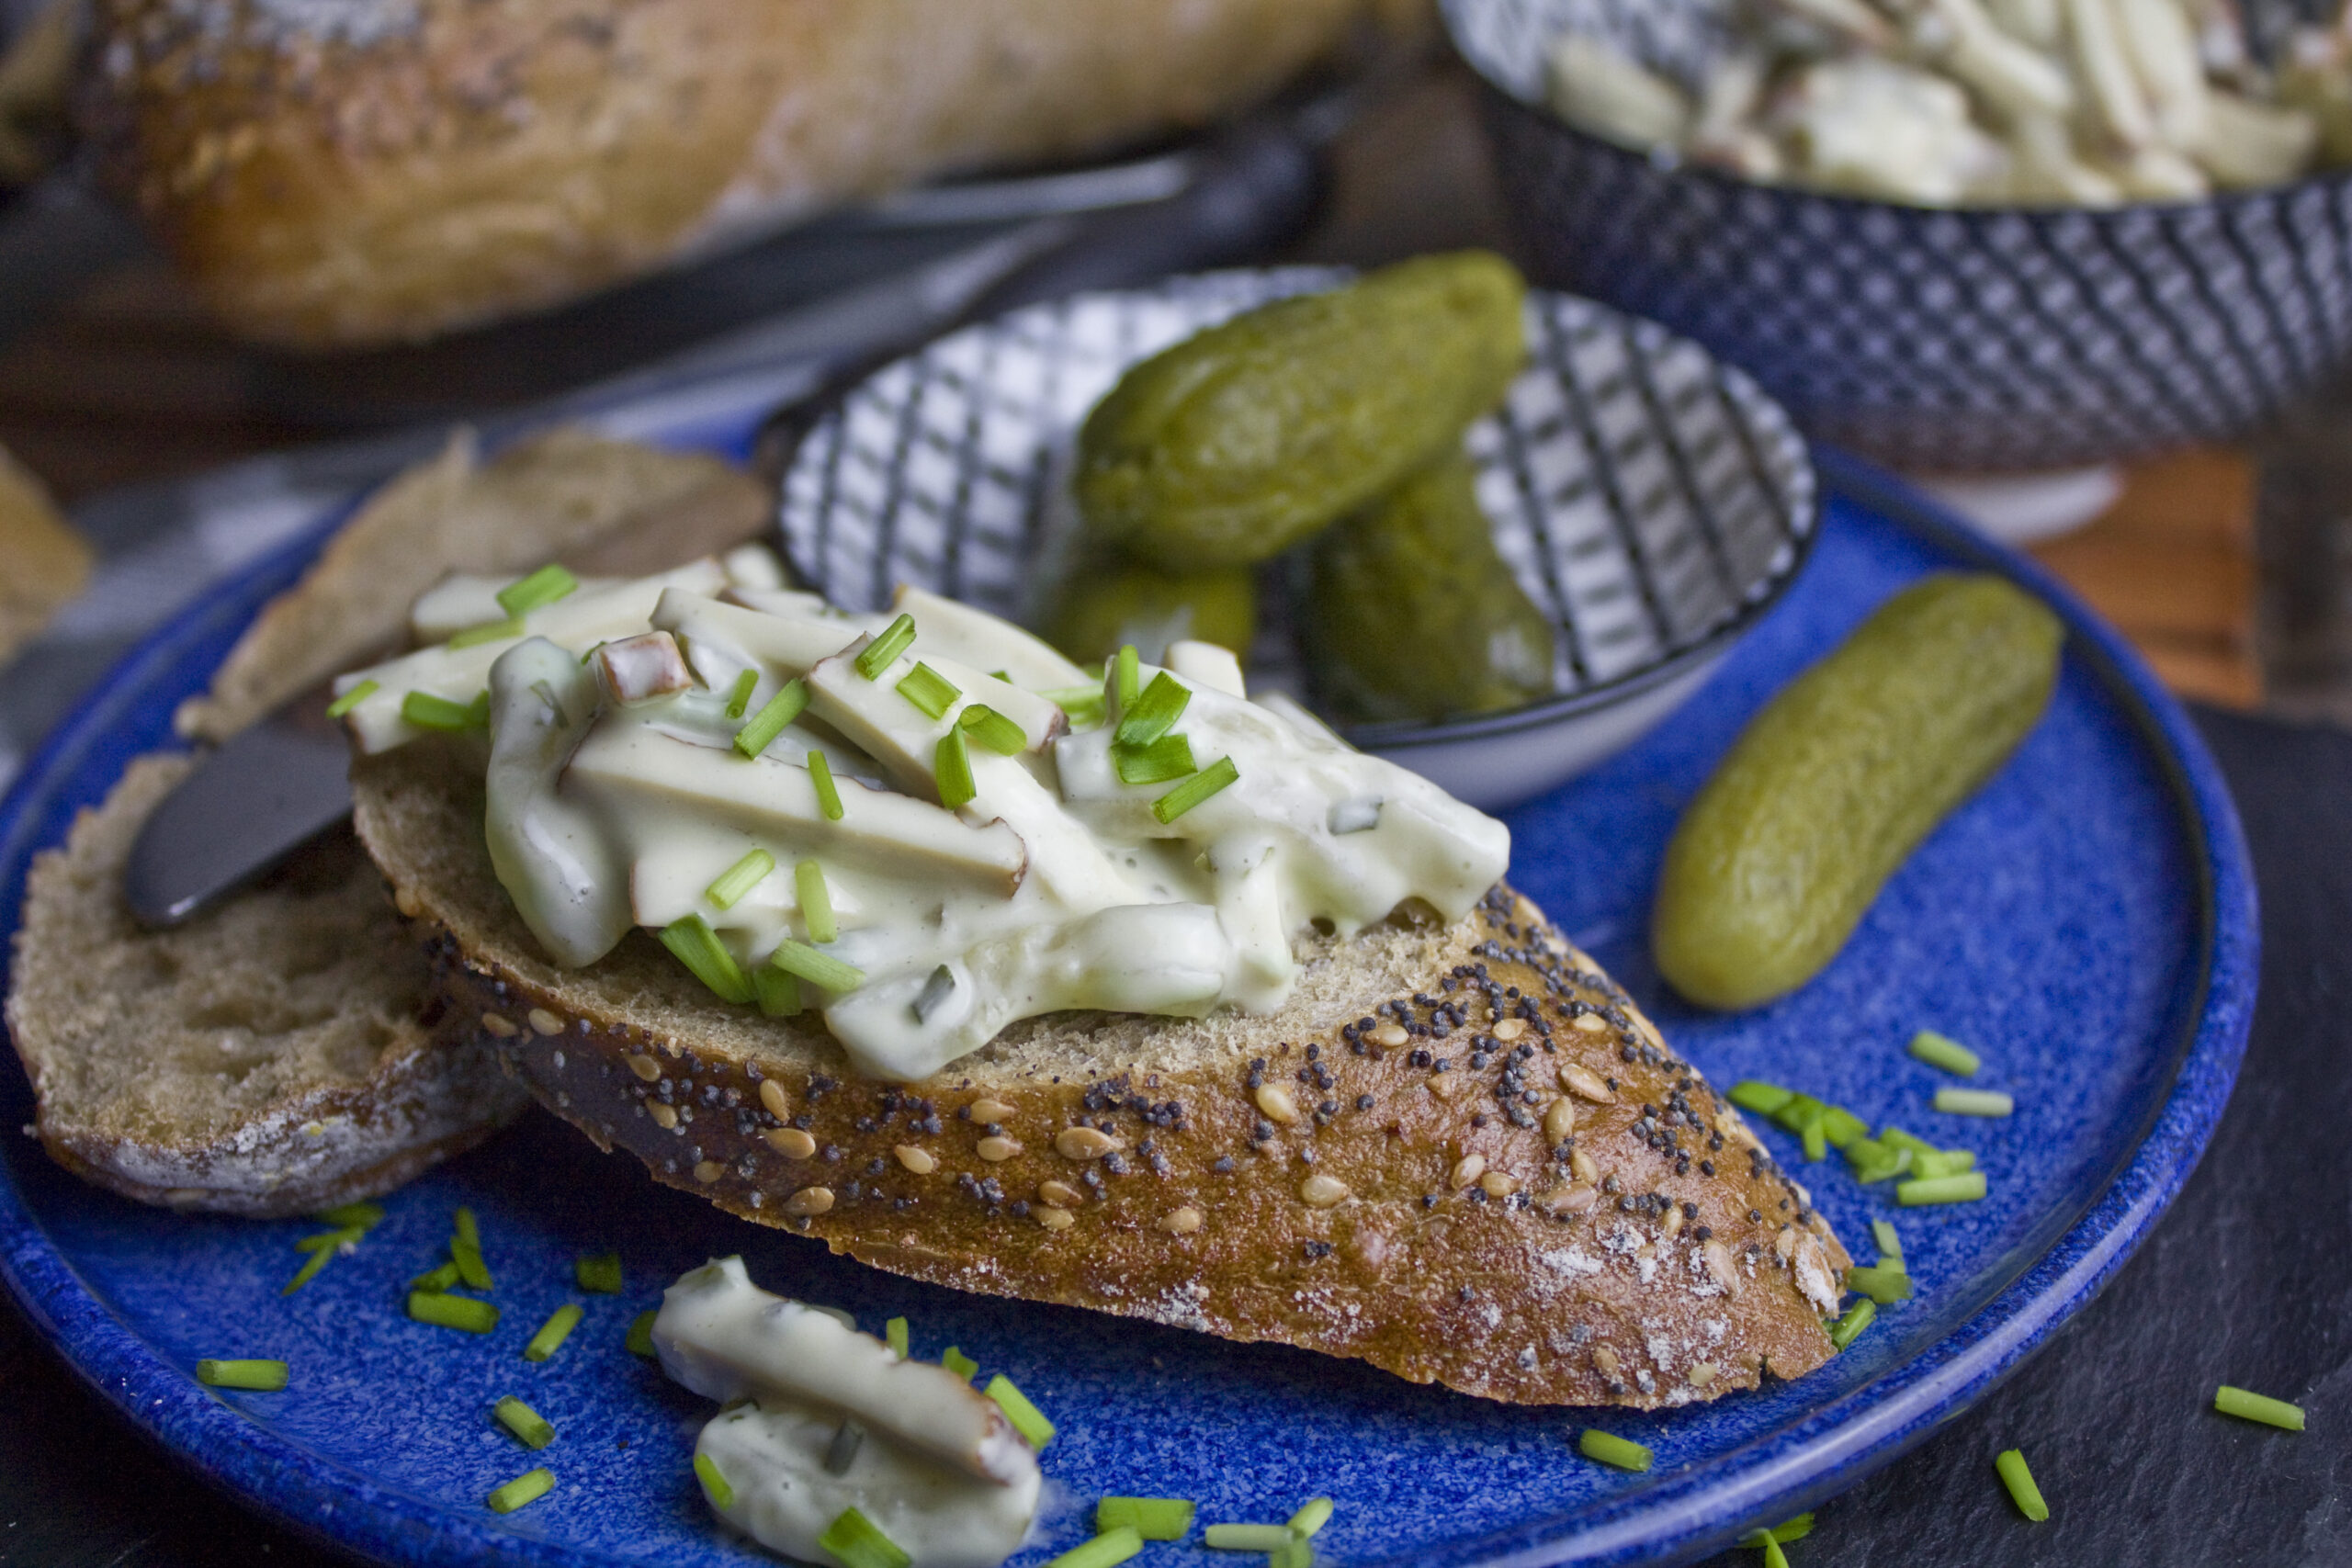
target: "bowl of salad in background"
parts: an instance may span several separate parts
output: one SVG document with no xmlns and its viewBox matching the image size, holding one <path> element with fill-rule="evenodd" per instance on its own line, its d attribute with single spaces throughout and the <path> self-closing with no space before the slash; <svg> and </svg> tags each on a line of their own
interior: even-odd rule
<svg viewBox="0 0 2352 1568">
<path fill-rule="evenodd" d="M 2245 434 L 2352 367 L 2352 29 L 2339 0 L 1442 0 L 1453 44 L 1484 81 L 1487 127 L 1538 280 L 1661 321 L 1751 373 L 1810 432 L 1898 467 L 1939 473 L 2048 471 Z"/>
<path fill-rule="evenodd" d="M 1362 660 L 1370 669 L 1445 660 L 1510 613 L 1442 604 L 1433 617 L 1397 614 L 1396 597 L 1377 592 L 1353 605 L 1317 604 L 1310 545 L 1262 563 L 1248 589 L 1250 626 L 1230 632 L 1182 615 L 1154 627 L 1130 617 L 1123 634 L 1152 663 L 1172 639 L 1246 642 L 1249 692 L 1299 697 L 1353 743 L 1414 769 L 1469 803 L 1493 810 L 1532 798 L 1630 745 L 1674 712 L 1793 581 L 1817 535 L 1818 487 L 1802 436 L 1752 380 L 1684 339 L 1589 301 L 1535 289 L 1525 301 L 1528 361 L 1494 412 L 1470 424 L 1461 445 L 1481 523 L 1510 577 L 1552 628 L 1546 673 L 1510 705 L 1434 718 L 1374 717 L 1335 691 L 1330 654 L 1308 630 L 1408 658 Z M 1305 267 L 1201 275 L 1029 307 L 945 336 L 772 432 L 781 545 L 798 583 L 848 611 L 883 611 L 904 583 L 1051 630 L 1058 595 L 1102 592 L 1109 579 L 1090 568 L 1070 482 L 1080 428 L 1129 367 L 1247 310 L 1349 282 L 1347 271 Z"/>
</svg>

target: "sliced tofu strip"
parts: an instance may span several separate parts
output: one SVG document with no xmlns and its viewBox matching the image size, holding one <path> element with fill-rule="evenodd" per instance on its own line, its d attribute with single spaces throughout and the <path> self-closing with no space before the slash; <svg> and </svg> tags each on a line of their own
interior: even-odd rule
<svg viewBox="0 0 2352 1568">
<path fill-rule="evenodd" d="M 1000 823 L 976 828 L 936 805 L 836 778 L 844 812 L 838 822 L 825 818 L 809 773 L 790 762 L 721 753 L 643 726 L 601 725 L 581 744 L 564 773 L 565 791 L 596 798 L 631 844 L 632 860 L 662 852 L 662 845 L 641 841 L 663 822 L 686 818 L 738 829 L 752 838 L 805 847 L 807 852 L 896 874 L 942 878 L 1008 898 L 1023 881 L 1027 856 L 1018 834 Z M 655 809 L 630 812 L 632 805 L 651 805 Z"/>
<path fill-rule="evenodd" d="M 984 1481 L 1009 1487 L 1036 1475 L 1036 1458 L 995 1403 L 942 1367 L 901 1359 L 882 1341 L 845 1326 L 828 1314 L 760 1289 L 749 1280 L 741 1258 L 729 1258 L 689 1272 L 667 1290 L 651 1335 L 667 1375 L 690 1390 L 723 1403 L 772 1391 L 792 1400 L 812 1402 L 851 1416 L 871 1428 Z"/>
</svg>

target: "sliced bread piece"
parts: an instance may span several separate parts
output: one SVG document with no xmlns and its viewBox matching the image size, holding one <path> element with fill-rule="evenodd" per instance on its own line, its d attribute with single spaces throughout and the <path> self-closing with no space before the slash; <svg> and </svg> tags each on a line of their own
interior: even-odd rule
<svg viewBox="0 0 2352 1568">
<path fill-rule="evenodd" d="M 153 755 L 135 761 L 104 804 L 78 819 L 64 847 L 36 861 L 16 949 L 6 1021 L 39 1097 L 38 1133 L 53 1158 L 87 1179 L 145 1202 L 260 1217 L 288 1216 L 385 1190 L 482 1138 L 521 1111 L 528 1098 L 480 1042 L 443 1029 L 427 967 L 396 915 L 379 875 L 347 832 L 323 840 L 260 886 L 181 928 L 159 932 L 139 929 L 119 897 L 121 873 L 140 825 L 190 766 L 187 757 Z"/>
<path fill-rule="evenodd" d="M 346 524 L 297 587 L 269 605 L 216 673 L 209 694 L 184 704 L 176 721 L 182 735 L 218 741 L 313 686 L 401 642 L 412 604 L 424 591 L 452 573 L 521 573 L 553 558 L 583 572 L 634 575 L 695 558 L 752 537 L 768 521 L 768 491 L 742 471 L 710 455 L 672 452 L 560 427 L 516 445 L 482 465 L 470 434 L 459 433 L 438 458 L 414 467 L 384 486 Z"/>
<path fill-rule="evenodd" d="M 1506 887 L 1455 926 L 1399 918 L 1351 940 L 1306 939 L 1295 996 L 1274 1015 L 1188 1021 L 1096 1013 L 1058 1015 L 1016 1026 L 931 1081 L 906 1087 L 859 1080 L 813 1015 L 777 1021 L 718 1003 L 641 930 L 586 970 L 562 970 L 545 959 L 497 881 L 484 847 L 479 761 L 428 741 L 356 764 L 356 827 L 429 942 L 456 1027 L 503 1051 L 541 1101 L 605 1147 L 626 1146 L 662 1181 L 892 1271 L 970 1291 L 1085 1306 L 1245 1340 L 1282 1340 L 1495 1399 L 1540 1404 L 1675 1405 L 1811 1371 L 1833 1353 L 1822 1319 L 1836 1311 L 1847 1255 L 1804 1193 L 1621 990 Z"/>
</svg>

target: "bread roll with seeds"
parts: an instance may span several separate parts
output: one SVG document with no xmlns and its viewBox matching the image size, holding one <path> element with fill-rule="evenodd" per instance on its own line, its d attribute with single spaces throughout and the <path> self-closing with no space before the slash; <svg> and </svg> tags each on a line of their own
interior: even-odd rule
<svg viewBox="0 0 2352 1568">
<path fill-rule="evenodd" d="M 483 845 L 480 765 L 428 741 L 356 763 L 357 826 L 432 953 L 455 1023 L 503 1052 L 535 1096 L 604 1147 L 626 1147 L 662 1182 L 891 1271 L 962 1290 L 1093 1308 L 1247 1341 L 1272 1340 L 1365 1360 L 1411 1380 L 1516 1403 L 1663 1407 L 1804 1373 L 1825 1362 L 1847 1254 L 1799 1188 L 1615 985 L 1506 886 L 1457 925 L 1399 916 L 1351 940 L 1303 938 L 1296 990 L 1273 1015 L 1192 1020 L 1067 1012 L 1015 1026 L 933 1079 L 909 1087 L 858 1080 L 813 1015 L 777 1021 L 718 1003 L 641 929 L 588 969 L 561 970 L 544 956 L 498 882 Z"/>
</svg>

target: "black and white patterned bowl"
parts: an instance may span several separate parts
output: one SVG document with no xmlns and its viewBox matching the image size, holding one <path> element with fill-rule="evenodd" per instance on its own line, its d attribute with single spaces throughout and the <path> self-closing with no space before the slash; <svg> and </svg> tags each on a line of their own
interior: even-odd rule
<svg viewBox="0 0 2352 1568">
<path fill-rule="evenodd" d="M 1487 118 L 1503 179 L 1540 279 L 1661 321 L 1748 371 L 1812 433 L 1907 469 L 2021 471 L 2105 462 L 2158 449 L 2242 435 L 2352 367 L 2352 172 L 2193 203 L 2096 209 L 1927 209 L 1768 186 L 1652 158 L 1569 128 L 1544 105 L 1545 45 L 1567 30 L 1599 35 L 1665 73 L 1693 81 L 1727 44 L 1729 0 L 1442 0 L 1454 46 L 1484 80 Z M 2298 0 L 2246 0 L 2257 33 L 2291 18 Z"/>
<path fill-rule="evenodd" d="M 1654 325 L 1572 297 L 1538 293 L 1528 307 L 1532 360 L 1498 412 L 1468 433 L 1481 497 L 1505 558 L 1561 627 L 1555 695 L 1521 709 L 1449 723 L 1367 726 L 1348 732 L 1355 742 L 1419 771 L 1471 803 L 1497 808 L 1533 796 L 1631 743 L 1679 705 L 1794 577 L 1816 533 L 1817 485 L 1803 442 L 1788 419 L 1748 378 Z M 906 581 L 1025 621 L 1077 524 L 1067 483 L 1075 434 L 1086 413 L 1131 364 L 1249 307 L 1344 280 L 1342 272 L 1306 268 L 1184 276 L 1145 290 L 1074 296 L 960 331 L 883 368 L 781 433 L 779 531 L 798 579 L 846 608 L 880 609 Z M 1252 685 L 1306 693 L 1277 590 L 1261 593 L 1264 628 L 1250 660 Z"/>
</svg>

